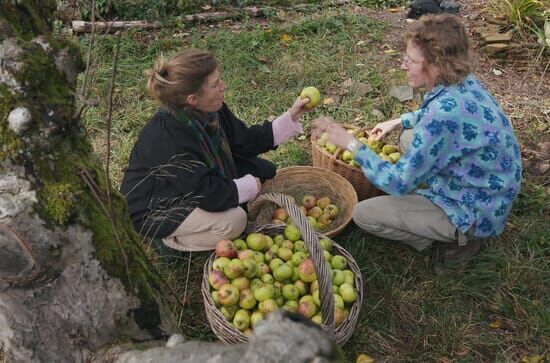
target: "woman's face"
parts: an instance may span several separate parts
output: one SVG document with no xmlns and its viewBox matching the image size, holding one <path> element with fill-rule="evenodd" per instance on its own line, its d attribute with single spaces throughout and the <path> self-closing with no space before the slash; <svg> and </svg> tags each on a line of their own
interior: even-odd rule
<svg viewBox="0 0 550 363">
<path fill-rule="evenodd" d="M 219 71 L 215 69 L 206 79 L 200 91 L 197 93 L 188 96 L 188 104 L 194 108 L 204 113 L 215 112 L 219 111 L 223 105 L 224 99 L 225 84 L 222 79 Z"/>
<path fill-rule="evenodd" d="M 432 89 L 435 85 L 436 80 L 439 73 L 436 66 L 432 64 L 428 64 L 425 59 L 420 48 L 414 44 L 413 40 L 409 40 L 407 43 L 406 53 L 403 58 L 401 69 L 405 70 L 407 75 L 408 85 L 412 88 L 419 88 L 424 87 L 428 90 Z"/>
</svg>

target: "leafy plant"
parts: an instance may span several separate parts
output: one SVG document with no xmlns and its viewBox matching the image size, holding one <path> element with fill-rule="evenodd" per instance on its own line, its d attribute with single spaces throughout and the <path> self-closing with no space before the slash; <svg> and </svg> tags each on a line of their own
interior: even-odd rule
<svg viewBox="0 0 550 363">
<path fill-rule="evenodd" d="M 528 29 L 529 25 L 533 23 L 536 24 L 540 24 L 542 14 L 544 10 L 544 5 L 542 1 L 538 0 L 505 0 L 506 5 L 506 17 L 508 21 L 518 32 L 522 32 Z"/>
</svg>

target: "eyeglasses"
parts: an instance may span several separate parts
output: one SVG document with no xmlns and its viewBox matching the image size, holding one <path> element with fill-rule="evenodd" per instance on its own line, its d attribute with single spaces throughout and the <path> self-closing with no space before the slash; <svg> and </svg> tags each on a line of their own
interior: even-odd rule
<svg viewBox="0 0 550 363">
<path fill-rule="evenodd" d="M 422 63 L 424 61 L 422 60 L 414 60 L 406 54 L 403 57 L 403 64 L 408 67 L 412 65 L 417 65 Z"/>
</svg>

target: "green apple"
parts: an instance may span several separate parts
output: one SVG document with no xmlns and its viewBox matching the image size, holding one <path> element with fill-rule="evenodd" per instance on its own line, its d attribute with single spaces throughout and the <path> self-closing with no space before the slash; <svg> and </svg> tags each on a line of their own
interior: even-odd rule
<svg viewBox="0 0 550 363">
<path fill-rule="evenodd" d="M 342 297 L 338 294 L 337 293 L 333 293 L 334 299 L 334 306 L 339 308 L 344 309 L 344 301 Z"/>
<path fill-rule="evenodd" d="M 261 277 L 260 278 L 263 283 L 268 284 L 272 284 L 274 281 L 274 279 L 272 275 L 268 273 L 261 275 Z"/>
<path fill-rule="evenodd" d="M 298 280 L 294 282 L 294 284 L 297 288 L 299 292 L 299 295 L 302 296 L 306 295 L 308 290 L 308 287 L 306 283 L 300 280 Z"/>
<path fill-rule="evenodd" d="M 238 309 L 238 305 L 232 305 L 230 306 L 221 306 L 220 310 L 222 314 L 227 321 L 232 321 L 233 317 L 234 317 L 235 313 Z"/>
<path fill-rule="evenodd" d="M 242 331 L 243 331 L 249 328 L 250 322 L 250 316 L 248 311 L 244 309 L 241 309 L 237 310 L 233 319 L 233 325 L 238 329 Z"/>
<path fill-rule="evenodd" d="M 284 263 L 284 261 L 279 258 L 275 258 L 269 262 L 269 268 L 273 271 L 278 267 Z"/>
<path fill-rule="evenodd" d="M 339 255 L 334 255 L 331 261 L 331 265 L 333 269 L 345 270 L 347 266 L 347 262 L 345 258 L 343 256 Z"/>
<path fill-rule="evenodd" d="M 321 96 L 319 91 L 316 87 L 310 86 L 309 87 L 305 87 L 301 92 L 300 94 L 300 98 L 304 99 L 305 98 L 309 98 L 309 102 L 303 106 L 308 110 L 310 110 L 314 108 L 321 103 Z"/>
<path fill-rule="evenodd" d="M 292 258 L 293 254 L 292 250 L 288 248 L 284 247 L 280 247 L 277 253 L 278 257 L 282 259 L 284 261 L 288 261 Z"/>
<path fill-rule="evenodd" d="M 296 252 L 292 255 L 291 260 L 293 265 L 295 266 L 299 266 L 300 263 L 306 259 L 307 259 L 307 255 L 303 252 Z"/>
<path fill-rule="evenodd" d="M 258 311 L 255 311 L 251 314 L 250 319 L 250 323 L 252 327 L 255 327 L 258 322 L 264 318 L 264 314 L 262 312 Z"/>
<path fill-rule="evenodd" d="M 294 242 L 294 252 L 302 252 L 307 253 L 309 252 L 307 247 L 304 241 L 300 240 L 298 240 Z"/>
<path fill-rule="evenodd" d="M 233 279 L 241 275 L 241 274 L 244 270 L 244 266 L 241 260 L 234 258 L 236 259 L 232 259 L 228 265 L 224 267 L 224 273 L 229 279 Z"/>
<path fill-rule="evenodd" d="M 255 251 L 264 251 L 267 245 L 267 241 L 264 235 L 260 233 L 251 233 L 247 236 L 246 241 L 249 248 Z"/>
<path fill-rule="evenodd" d="M 274 289 L 273 285 L 265 284 L 265 285 L 253 291 L 253 296 L 257 301 L 261 302 L 270 299 L 274 297 Z"/>
<path fill-rule="evenodd" d="M 249 309 L 253 309 L 256 306 L 257 300 L 254 298 L 253 293 L 250 289 L 245 289 L 240 292 L 240 295 L 238 304 L 241 308 L 251 310 Z"/>
<path fill-rule="evenodd" d="M 243 250 L 248 248 L 248 247 L 245 241 L 241 239 L 234 239 L 233 242 L 237 250 Z"/>
<path fill-rule="evenodd" d="M 295 241 L 299 240 L 301 238 L 301 234 L 299 230 L 296 226 L 292 225 L 287 225 L 285 228 L 283 233 L 286 239 L 287 239 L 294 242 Z"/>
<path fill-rule="evenodd" d="M 286 284 L 288 285 L 284 285 L 282 289 L 282 293 L 283 297 L 287 300 L 297 300 L 299 296 L 299 291 L 297 287 L 293 284 Z"/>
<path fill-rule="evenodd" d="M 268 299 L 263 301 L 258 304 L 258 310 L 264 314 L 264 315 L 269 313 L 277 309 L 279 307 L 278 306 L 277 302 L 273 299 Z"/>
<path fill-rule="evenodd" d="M 246 277 L 249 278 L 253 278 L 258 275 L 258 267 L 256 262 L 252 259 L 246 259 L 242 261 L 243 266 L 243 270 L 242 274 Z"/>
<path fill-rule="evenodd" d="M 319 241 L 322 248 L 327 251 L 330 252 L 332 251 L 332 242 L 330 239 L 326 238 L 323 238 Z"/>
<path fill-rule="evenodd" d="M 334 269 L 332 271 L 332 281 L 334 285 L 339 286 L 345 283 L 345 276 L 342 270 Z"/>
<path fill-rule="evenodd" d="M 265 283 L 258 278 L 255 278 L 250 281 L 250 289 L 253 291 L 260 287 L 262 287 L 264 284 Z"/>
<path fill-rule="evenodd" d="M 355 284 L 355 276 L 353 272 L 351 270 L 347 269 L 345 270 L 343 270 L 344 276 L 345 281 L 344 282 L 351 285 L 353 287 Z"/>
<path fill-rule="evenodd" d="M 231 280 L 231 284 L 236 287 L 240 291 L 247 289 L 250 287 L 250 280 L 246 277 L 241 276 Z"/>
<path fill-rule="evenodd" d="M 238 302 L 240 294 L 238 288 L 230 284 L 224 284 L 226 285 L 221 286 L 219 290 L 218 299 L 221 305 L 228 306 L 234 305 Z"/>
<path fill-rule="evenodd" d="M 357 293 L 355 289 L 349 284 L 344 283 L 340 286 L 339 291 L 340 295 L 345 303 L 350 303 L 354 302 L 357 298 Z"/>
<path fill-rule="evenodd" d="M 257 251 L 255 251 L 254 254 L 254 260 L 258 263 L 265 262 L 265 257 L 264 253 Z"/>
<path fill-rule="evenodd" d="M 222 271 L 223 273 L 223 269 L 229 264 L 231 260 L 229 258 L 225 257 L 219 257 L 213 261 L 212 269 L 216 271 Z"/>
<path fill-rule="evenodd" d="M 298 312 L 304 316 L 309 319 L 314 316 L 317 312 L 317 307 L 313 301 L 304 301 L 299 303 L 298 308 Z"/>
<path fill-rule="evenodd" d="M 319 313 L 317 314 L 311 318 L 311 322 L 312 321 L 317 324 L 320 325 L 322 324 L 322 315 Z"/>
<path fill-rule="evenodd" d="M 284 263 L 273 270 L 273 274 L 274 278 L 278 281 L 283 281 L 288 279 L 292 276 L 293 272 L 293 268 L 289 265 Z"/>
</svg>

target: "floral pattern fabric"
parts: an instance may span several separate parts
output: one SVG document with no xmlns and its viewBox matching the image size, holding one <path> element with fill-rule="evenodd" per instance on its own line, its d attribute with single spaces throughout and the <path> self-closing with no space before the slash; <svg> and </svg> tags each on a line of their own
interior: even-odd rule
<svg viewBox="0 0 550 363">
<path fill-rule="evenodd" d="M 424 96 L 424 100 L 419 109 L 401 116 L 402 127 L 413 130 L 413 139 L 411 147 L 395 165 L 384 161 L 364 145 L 355 153 L 355 161 L 359 163 L 363 172 L 374 185 L 392 195 L 404 195 L 412 192 L 424 196 L 444 210 L 453 224 L 463 233 L 474 227 L 476 237 L 496 236 L 502 232 L 513 201 L 519 191 L 521 182 L 521 160 L 520 149 L 511 124 L 496 101 L 476 77 L 470 74 L 462 83 L 449 86 L 437 86 Z M 425 189 L 416 189 L 422 182 L 429 186 Z"/>
</svg>

